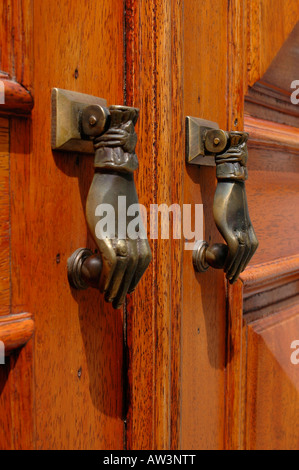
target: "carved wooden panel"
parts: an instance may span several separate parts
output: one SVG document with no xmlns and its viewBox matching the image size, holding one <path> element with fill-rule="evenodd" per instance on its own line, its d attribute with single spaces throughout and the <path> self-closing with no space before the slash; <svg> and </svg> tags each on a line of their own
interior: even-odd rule
<svg viewBox="0 0 299 470">
<path fill-rule="evenodd" d="M 298 80 L 298 76 L 299 46 L 299 22 L 295 27 L 269 67 L 260 80 L 259 80 L 250 88 L 246 97 L 246 113 L 256 117 L 262 117 L 269 121 L 273 121 L 295 127 L 299 127 L 299 106 L 294 106 L 291 100 L 291 96 L 294 90 L 291 86 L 294 80 Z"/>
<path fill-rule="evenodd" d="M 299 257 L 295 256 L 254 266 L 247 270 L 242 276 L 238 284 L 230 289 L 229 331 L 228 336 L 229 345 L 227 387 L 227 444 L 229 448 L 260 449 L 297 449 L 299 442 L 298 428 L 299 394 L 298 364 L 292 362 L 291 356 L 294 351 L 290 346 L 299 339 Z"/>
<path fill-rule="evenodd" d="M 298 426 L 299 422 L 299 382 L 298 365 L 291 363 L 292 345 L 294 341 L 299 339 L 299 307 L 298 298 L 288 306 L 278 307 L 276 311 L 271 315 L 248 324 L 247 341 L 247 371 L 246 418 L 245 445 L 246 449 L 281 449 L 298 450 L 299 444 Z"/>
<path fill-rule="evenodd" d="M 299 323 L 299 249 L 298 234 L 299 218 L 297 209 L 299 204 L 299 107 L 292 104 L 290 85 L 296 77 L 299 49 L 299 24 L 293 31 L 268 69 L 248 92 L 245 101 L 245 130 L 250 133 L 249 150 L 249 178 L 247 186 L 249 206 L 253 209 L 251 218 L 260 243 L 259 248 L 249 268 L 241 275 L 241 279 L 236 285 L 229 288 L 229 312 L 226 399 L 226 448 L 247 449 L 298 449 L 299 443 L 299 397 L 298 366 L 291 362 L 291 344 L 298 339 Z"/>
<path fill-rule="evenodd" d="M 19 275 L 20 259 L 28 265 L 28 260 L 24 258 L 24 247 L 17 234 L 24 221 L 24 201 L 16 195 L 16 188 L 26 188 L 25 179 L 20 179 L 28 150 L 28 139 L 29 135 L 28 119 L 23 118 L 19 123 L 15 116 L 24 116 L 29 117 L 33 104 L 32 96 L 18 83 L 8 78 L 8 74 L 0 73 L 3 87 L 4 97 L 0 106 L 0 340 L 3 344 L 5 356 L 4 363 L 0 367 L 0 405 L 1 415 L 0 438 L 0 449 L 28 449 L 34 447 L 33 379 L 33 349 L 32 338 L 34 331 L 33 315 L 25 310 L 28 306 L 25 299 L 27 294 L 20 290 L 20 279 Z M 16 166 L 16 156 L 19 161 Z M 18 147 L 17 156 L 15 152 Z"/>
</svg>

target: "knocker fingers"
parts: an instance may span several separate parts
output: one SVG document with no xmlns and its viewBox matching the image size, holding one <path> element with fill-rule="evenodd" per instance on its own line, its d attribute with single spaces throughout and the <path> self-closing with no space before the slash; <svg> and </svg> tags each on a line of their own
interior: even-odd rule
<svg viewBox="0 0 299 470">
<path fill-rule="evenodd" d="M 114 308 L 119 308 L 125 301 L 126 295 L 134 290 L 149 264 L 151 260 L 151 251 L 147 240 L 141 239 L 136 240 L 118 240 L 115 250 L 116 256 L 116 265 L 110 278 L 109 285 L 105 293 L 105 300 L 108 302 L 112 302 Z"/>
<path fill-rule="evenodd" d="M 116 258 L 116 265 L 112 275 L 107 289 L 105 293 L 105 300 L 108 302 L 112 302 L 116 297 L 126 271 L 129 260 L 127 243 L 126 240 L 118 240 L 115 248 Z"/>
<path fill-rule="evenodd" d="M 237 256 L 239 251 L 239 244 L 238 240 L 234 237 L 230 237 L 230 239 L 229 240 L 226 236 L 225 239 L 227 243 L 229 251 L 228 252 L 228 256 L 224 267 L 224 271 L 227 275 L 227 279 L 228 277 L 228 273 L 230 273 L 234 265 Z"/>
<path fill-rule="evenodd" d="M 131 240 L 128 242 L 129 248 L 129 259 L 123 279 L 117 294 L 113 302 L 113 307 L 116 309 L 120 307 L 125 302 L 126 296 L 128 293 L 129 288 L 137 267 L 138 263 L 138 257 L 137 244 L 135 240 Z"/>
<path fill-rule="evenodd" d="M 244 271 L 246 263 L 247 262 L 251 252 L 251 244 L 248 236 L 248 241 L 244 246 L 243 255 L 238 267 L 237 267 L 233 276 L 230 280 L 230 282 L 231 284 L 235 283 L 242 272 Z"/>
<path fill-rule="evenodd" d="M 226 276 L 230 283 L 234 283 L 237 279 L 241 272 L 243 271 L 244 261 L 246 261 L 249 255 L 251 247 L 249 236 L 246 232 L 236 231 L 236 238 L 238 246 L 237 250 L 230 264 L 226 270 Z"/>
<path fill-rule="evenodd" d="M 102 270 L 100 279 L 99 288 L 101 292 L 106 292 L 111 282 L 112 277 L 117 264 L 117 260 L 111 240 L 107 239 L 104 240 L 100 239 L 98 243 L 101 254 L 102 260 Z"/>
<path fill-rule="evenodd" d="M 101 136 L 97 139 L 94 141 L 94 145 L 95 149 L 102 147 L 120 147 L 126 144 L 127 140 L 129 139 L 129 135 L 127 131 L 120 129 L 111 129 L 110 131 Z"/>
<path fill-rule="evenodd" d="M 239 244 L 239 248 L 233 264 L 232 265 L 229 271 L 227 271 L 226 276 L 230 283 L 234 283 L 233 282 L 235 275 L 238 271 L 239 266 L 242 261 L 245 252 L 246 246 L 245 244 Z"/>
<path fill-rule="evenodd" d="M 246 268 L 252 257 L 257 249 L 258 245 L 258 243 L 254 230 L 252 226 L 250 226 L 247 231 L 245 235 L 246 239 L 244 254 L 243 258 L 240 263 L 239 267 L 236 271 L 233 277 L 230 282 L 233 283 L 237 280 L 239 276 Z"/>
</svg>

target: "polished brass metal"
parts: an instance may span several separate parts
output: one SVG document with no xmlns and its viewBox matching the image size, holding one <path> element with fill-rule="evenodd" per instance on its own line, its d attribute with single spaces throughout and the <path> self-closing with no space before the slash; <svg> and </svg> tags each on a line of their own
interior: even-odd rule
<svg viewBox="0 0 299 470">
<path fill-rule="evenodd" d="M 105 131 L 110 113 L 108 109 L 100 105 L 92 105 L 84 108 L 79 115 L 79 123 L 81 126 L 81 136 L 89 140 L 93 137 L 96 137 L 100 135 Z"/>
<path fill-rule="evenodd" d="M 92 142 L 86 139 L 82 139 L 82 135 L 80 127 L 80 114 L 85 107 L 89 105 L 95 105 L 103 109 L 107 106 L 107 102 L 105 99 L 99 98 L 89 95 L 62 89 L 54 88 L 51 95 L 52 103 L 52 130 L 51 145 L 53 150 L 72 151 L 93 154 L 94 150 Z M 97 127 L 98 134 L 100 134 L 100 128 Z"/>
<path fill-rule="evenodd" d="M 214 155 L 216 153 L 220 153 L 226 148 L 228 141 L 228 133 L 223 131 L 219 129 L 207 130 L 204 137 L 204 142 L 205 154 L 209 153 Z"/>
<path fill-rule="evenodd" d="M 119 196 L 125 197 L 125 208 L 121 208 L 127 214 L 128 207 L 138 204 L 138 199 L 133 174 L 138 167 L 138 161 L 135 151 L 137 140 L 135 128 L 139 113 L 137 109 L 124 106 L 111 106 L 107 108 L 101 99 L 87 99 L 84 105 L 84 95 L 56 89 L 52 93 L 54 105 L 53 110 L 54 133 L 52 147 L 56 149 L 72 151 L 87 150 L 83 142 L 91 144 L 95 157 L 94 165 L 95 173 L 88 195 L 86 205 L 86 219 L 91 234 L 99 250 L 99 255 L 86 248 L 81 248 L 75 251 L 68 260 L 68 277 L 70 285 L 75 289 L 97 288 L 105 294 L 105 300 L 112 303 L 114 308 L 120 308 L 125 301 L 126 295 L 134 290 L 151 261 L 151 251 L 140 221 L 138 234 L 133 238 L 129 237 L 127 231 L 118 237 L 119 203 Z M 114 209 L 115 219 L 115 233 L 110 236 L 100 237 L 96 233 L 96 227 L 99 220 L 96 209 L 102 204 L 107 204 Z M 135 217 L 127 217 L 127 226 L 131 220 Z M 62 110 L 64 103 L 68 111 Z M 72 122 L 68 124 L 67 115 Z M 95 103 L 89 104 L 90 100 Z M 63 122 L 64 128 L 60 127 Z M 59 143 L 57 147 L 57 138 Z"/>
<path fill-rule="evenodd" d="M 215 166 L 215 161 L 214 156 L 209 154 L 206 150 L 205 145 L 205 137 L 208 130 L 218 129 L 219 125 L 213 122 L 192 117 L 188 116 L 186 119 L 186 157 L 187 163 L 194 165 Z"/>
<path fill-rule="evenodd" d="M 103 266 L 98 288 L 105 293 L 105 300 L 112 303 L 115 309 L 119 307 L 125 302 L 126 294 L 133 291 L 141 278 L 151 259 L 151 252 L 148 241 L 145 237 L 130 238 L 125 232 L 121 238 L 96 238 L 95 233 L 95 228 L 98 221 L 96 214 L 96 209 L 99 204 L 109 204 L 115 209 L 115 223 L 116 233 L 118 233 L 118 226 L 119 214 L 118 199 L 119 195 L 125 196 L 125 206 L 123 210 L 127 215 L 128 207 L 138 203 L 138 199 L 133 174 L 138 167 L 138 162 L 135 150 L 137 139 L 135 128 L 139 113 L 137 109 L 124 106 L 109 106 L 109 117 L 104 133 L 93 140 L 95 151 L 95 174 L 87 197 L 86 210 L 87 223 L 101 254 Z M 81 117 L 88 122 L 94 111 L 91 107 L 87 107 Z M 134 218 L 127 217 L 127 224 Z"/>
<path fill-rule="evenodd" d="M 85 281 L 82 276 L 82 268 L 84 263 L 89 257 L 93 256 L 93 252 L 89 249 L 85 248 L 79 248 L 70 257 L 67 262 L 67 270 L 68 278 L 70 285 L 74 288 L 82 290 L 88 288 L 88 284 Z"/>
<path fill-rule="evenodd" d="M 189 117 L 186 124 L 192 122 L 192 131 L 187 134 L 187 162 L 199 165 L 208 156 L 213 157 L 218 182 L 214 198 L 213 212 L 216 225 L 227 244 L 214 244 L 210 248 L 206 241 L 198 241 L 195 245 L 193 253 L 193 266 L 199 272 L 205 272 L 210 266 L 216 269 L 223 269 L 230 283 L 234 283 L 245 268 L 254 254 L 258 246 L 258 241 L 250 220 L 245 189 L 245 182 L 247 178 L 247 163 L 248 153 L 247 146 L 248 134 L 243 132 L 227 132 L 217 129 L 217 124 L 213 123 L 208 127 L 205 121 Z M 199 144 L 192 143 L 192 138 L 195 142 L 195 136 L 201 140 Z M 189 149 L 193 148 L 193 154 Z M 190 156 L 194 155 L 190 162 Z"/>
<path fill-rule="evenodd" d="M 102 261 L 100 256 L 95 254 L 90 250 L 86 248 L 80 248 L 74 252 L 68 260 L 67 265 L 68 279 L 71 286 L 79 290 L 83 290 L 89 287 L 97 288 L 101 274 L 102 270 Z"/>
<path fill-rule="evenodd" d="M 205 272 L 209 267 L 213 267 L 215 269 L 224 269 L 225 263 L 228 253 L 228 246 L 224 244 L 215 244 L 210 247 L 206 241 L 197 241 L 194 248 L 193 253 L 193 264 L 196 271 L 201 272 Z"/>
<path fill-rule="evenodd" d="M 206 252 L 209 245 L 206 241 L 201 240 L 196 242 L 193 250 L 192 259 L 195 270 L 199 272 L 204 272 L 208 270 L 209 266 L 209 265 L 206 260 Z"/>
</svg>

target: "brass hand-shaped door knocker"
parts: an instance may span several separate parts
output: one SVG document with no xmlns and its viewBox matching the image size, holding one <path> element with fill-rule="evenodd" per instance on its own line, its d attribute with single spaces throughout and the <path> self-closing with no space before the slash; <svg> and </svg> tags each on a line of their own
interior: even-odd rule
<svg viewBox="0 0 299 470">
<path fill-rule="evenodd" d="M 105 294 L 105 300 L 112 303 L 114 308 L 122 307 L 127 294 L 134 290 L 151 260 L 151 250 L 139 215 L 137 226 L 138 230 L 129 234 L 127 229 L 130 222 L 135 218 L 139 208 L 133 173 L 138 167 L 138 161 L 135 151 L 137 136 L 134 127 L 137 121 L 139 112 L 136 108 L 121 106 L 106 107 L 106 101 L 86 95 L 54 89 L 52 97 L 53 103 L 53 118 L 54 122 L 52 148 L 72 150 L 95 153 L 95 172 L 86 203 L 86 216 L 88 227 L 99 250 L 99 255 L 86 248 L 81 248 L 75 251 L 68 261 L 68 277 L 71 285 L 78 289 L 84 289 L 90 286 L 97 288 Z M 100 222 L 98 217 L 106 214 L 104 221 Z M 76 122 L 70 129 L 70 121 Z M 121 197 L 121 210 L 118 204 Z M 64 131 L 68 125 L 68 133 Z M 62 114 L 67 111 L 67 115 Z"/>
<path fill-rule="evenodd" d="M 254 254 L 258 246 L 258 241 L 249 217 L 245 186 L 245 182 L 248 176 L 247 171 L 247 163 L 248 153 L 247 146 L 248 134 L 244 132 L 225 132 L 219 129 L 215 123 L 194 118 L 187 117 L 187 159 L 188 163 L 200 165 L 216 165 L 216 175 L 218 181 L 214 198 L 213 212 L 216 225 L 227 244 L 214 244 L 210 248 L 206 241 L 197 241 L 193 253 L 193 263 L 196 270 L 200 272 L 206 271 L 210 266 L 219 269 L 223 269 L 230 283 L 234 283 L 245 268 Z"/>
</svg>

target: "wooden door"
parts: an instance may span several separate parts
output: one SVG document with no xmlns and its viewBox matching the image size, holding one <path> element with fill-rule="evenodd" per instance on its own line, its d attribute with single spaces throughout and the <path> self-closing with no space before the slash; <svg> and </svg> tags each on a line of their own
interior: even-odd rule
<svg viewBox="0 0 299 470">
<path fill-rule="evenodd" d="M 291 103 L 291 83 L 295 80 L 299 46 L 298 32 L 299 8 L 297 0 L 248 0 L 132 0 L 98 1 L 4 0 L 1 4 L 0 59 L 1 81 L 5 87 L 5 103 L 0 105 L 0 245 L 0 338 L 9 354 L 0 369 L 0 448 L 5 449 L 219 449 L 298 448 L 298 367 L 291 362 L 292 346 L 298 338 L 298 273 L 297 200 L 299 192 L 299 154 L 298 107 Z M 128 298 L 124 309 L 114 310 L 94 288 L 79 293 L 69 287 L 66 272 L 67 258 L 81 245 L 95 249 L 85 222 L 85 202 L 93 174 L 93 157 L 51 150 L 51 90 L 56 87 L 103 97 L 111 104 L 126 104 L 141 109 L 137 127 L 139 168 L 135 178 L 139 201 L 149 209 L 150 204 L 203 204 L 205 240 L 222 242 L 213 220 L 212 207 L 216 183 L 215 168 L 187 168 L 185 161 L 185 119 L 187 115 L 218 122 L 222 130 L 247 130 L 250 134 L 247 192 L 251 218 L 261 245 L 237 285 L 228 286 L 222 272 L 211 269 L 206 274 L 196 274 L 192 265 L 192 253 L 184 250 L 184 240 L 149 240 L 154 258 L 135 292 Z"/>
</svg>

